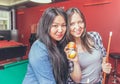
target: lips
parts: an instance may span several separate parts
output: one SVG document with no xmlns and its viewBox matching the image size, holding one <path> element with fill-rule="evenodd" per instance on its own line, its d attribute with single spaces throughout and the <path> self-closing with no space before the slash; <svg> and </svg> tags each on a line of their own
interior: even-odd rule
<svg viewBox="0 0 120 84">
<path fill-rule="evenodd" d="M 57 36 L 57 38 L 62 38 L 63 36 L 63 34 L 59 34 L 55 36 Z"/>
<path fill-rule="evenodd" d="M 79 35 L 83 32 L 81 30 L 77 30 L 73 32 L 77 35 Z"/>
<path fill-rule="evenodd" d="M 77 31 L 74 33 L 78 34 L 81 34 L 81 31 Z"/>
</svg>

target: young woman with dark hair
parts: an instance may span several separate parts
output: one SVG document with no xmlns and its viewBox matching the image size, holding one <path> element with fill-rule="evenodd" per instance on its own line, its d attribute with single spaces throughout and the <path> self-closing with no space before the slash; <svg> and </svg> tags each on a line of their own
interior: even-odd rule
<svg viewBox="0 0 120 84">
<path fill-rule="evenodd" d="M 66 14 L 63 9 L 59 8 L 48 8 L 43 14 L 39 22 L 37 30 L 37 38 L 38 38 L 33 44 L 31 47 L 31 49 L 29 55 L 29 62 L 27 72 L 23 81 L 23 84 L 66 84 L 66 82 L 68 75 L 68 61 L 66 55 L 65 57 L 64 48 L 65 43 L 64 43 L 67 27 L 67 21 Z"/>
</svg>

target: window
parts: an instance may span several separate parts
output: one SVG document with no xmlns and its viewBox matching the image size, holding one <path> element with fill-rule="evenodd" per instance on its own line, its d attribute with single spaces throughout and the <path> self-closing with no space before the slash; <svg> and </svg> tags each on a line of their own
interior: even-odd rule
<svg viewBox="0 0 120 84">
<path fill-rule="evenodd" d="M 0 10 L 0 30 L 10 30 L 11 28 L 11 24 L 10 26 L 11 22 L 11 12 L 10 11 L 6 11 Z"/>
</svg>

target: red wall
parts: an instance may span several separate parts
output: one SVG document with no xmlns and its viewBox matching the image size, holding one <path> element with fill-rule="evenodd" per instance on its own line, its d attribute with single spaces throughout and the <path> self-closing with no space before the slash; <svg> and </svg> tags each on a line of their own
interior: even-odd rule
<svg viewBox="0 0 120 84">
<path fill-rule="evenodd" d="M 104 4 L 90 5 L 86 5 L 84 4 L 96 3 L 95 0 L 81 0 L 77 1 L 73 0 L 68 0 L 70 1 L 67 1 L 59 3 L 46 5 L 35 7 L 30 8 L 22 9 L 17 10 L 17 28 L 19 32 L 19 41 L 26 44 L 29 44 L 28 40 L 30 36 L 30 26 L 33 24 L 38 22 L 44 9 L 46 9 L 48 7 L 53 7 L 51 6 L 60 7 L 64 7 L 66 9 L 70 7 L 76 7 L 80 8 L 83 12 L 86 18 L 87 26 L 87 30 L 90 31 L 95 31 L 99 32 L 103 39 L 103 42 L 106 49 L 107 47 L 109 35 L 110 30 L 111 31 L 113 32 L 111 44 L 110 52 L 120 52 L 120 47 L 119 49 L 120 43 L 120 37 L 119 33 L 120 29 L 120 0 L 96 0 Z M 112 2 L 104 3 L 103 2 L 105 1 L 110 1 Z"/>
</svg>

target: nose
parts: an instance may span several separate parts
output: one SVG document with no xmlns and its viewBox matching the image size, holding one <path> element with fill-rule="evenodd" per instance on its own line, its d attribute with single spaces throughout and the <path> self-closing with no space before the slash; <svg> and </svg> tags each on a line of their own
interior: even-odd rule
<svg viewBox="0 0 120 84">
<path fill-rule="evenodd" d="M 58 32 L 62 32 L 62 27 L 60 25 L 58 28 Z"/>
<path fill-rule="evenodd" d="M 80 27 L 78 23 L 76 23 L 74 27 L 75 29 L 79 29 L 79 27 Z"/>
</svg>

